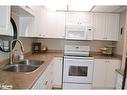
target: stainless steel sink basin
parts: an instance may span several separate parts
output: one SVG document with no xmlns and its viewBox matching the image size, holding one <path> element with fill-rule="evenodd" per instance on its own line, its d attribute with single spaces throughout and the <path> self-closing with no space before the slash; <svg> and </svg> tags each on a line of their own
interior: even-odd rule
<svg viewBox="0 0 127 95">
<path fill-rule="evenodd" d="M 23 64 L 30 65 L 38 67 L 44 63 L 44 61 L 31 60 L 24 60 L 20 62 L 19 63 L 19 64 Z"/>
<path fill-rule="evenodd" d="M 38 67 L 30 65 L 27 65 L 23 64 L 25 65 L 21 64 L 15 64 L 13 65 L 9 65 L 2 69 L 3 71 L 14 72 L 31 72 L 37 69 Z"/>
</svg>

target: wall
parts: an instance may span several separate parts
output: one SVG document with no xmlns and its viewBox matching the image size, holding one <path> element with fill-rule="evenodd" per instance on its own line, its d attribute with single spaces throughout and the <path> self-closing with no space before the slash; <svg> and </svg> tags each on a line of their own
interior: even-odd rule
<svg viewBox="0 0 127 95">
<path fill-rule="evenodd" d="M 126 32 L 127 28 L 127 10 L 125 13 L 125 29 L 124 38 L 123 51 L 122 60 L 122 64 L 121 69 L 125 69 L 125 65 L 127 56 L 127 30 Z"/>
<path fill-rule="evenodd" d="M 44 44 L 48 47 L 49 50 L 64 50 L 64 44 L 70 45 L 68 44 L 73 45 L 89 45 L 91 47 L 91 51 L 99 51 L 99 48 L 103 47 L 108 44 L 112 44 L 114 42 L 102 41 L 68 41 L 61 39 L 39 39 L 38 41 L 42 42 Z"/>
<path fill-rule="evenodd" d="M 19 37 L 21 38 L 17 38 L 21 40 L 25 49 L 25 52 L 24 53 L 32 51 L 31 50 L 32 41 L 33 43 L 34 39 L 30 38 L 23 38 Z M 0 61 L 4 60 L 9 58 L 9 53 L 1 52 L 0 50 Z M 15 21 L 16 22 L 17 30 L 19 30 L 19 26 L 18 28 L 19 24 L 19 17 L 17 15 L 13 14 L 11 14 L 11 15 Z M 11 37 L 9 37 L 1 36 L 0 38 L 4 39 L 5 40 L 11 39 Z M 15 49 L 17 49 L 19 51 L 20 48 L 18 44 L 16 44 Z M 16 53 L 19 54 L 19 52 Z"/>
<path fill-rule="evenodd" d="M 121 13 L 120 16 L 120 29 L 118 39 L 118 41 L 116 45 L 116 51 L 115 52 L 120 55 L 123 55 L 123 50 L 124 46 L 123 48 L 124 44 L 124 40 L 125 28 L 125 23 L 126 19 L 125 21 L 126 12 L 125 11 Z M 121 28 L 123 28 L 123 34 L 121 36 L 120 30 L 121 32 Z"/>
<path fill-rule="evenodd" d="M 34 39 L 28 38 L 19 38 L 22 42 L 25 49 L 25 52 L 23 53 L 30 52 L 31 51 L 31 47 L 33 40 Z M 0 50 L 0 61 L 4 60 L 8 58 L 9 58 L 9 53 L 1 52 Z M 16 45 L 15 48 L 16 49 L 19 51 L 20 51 L 19 45 Z M 19 54 L 19 52 L 16 53 Z M 5 37 L 5 39 L 6 39 L 6 38 Z"/>
</svg>

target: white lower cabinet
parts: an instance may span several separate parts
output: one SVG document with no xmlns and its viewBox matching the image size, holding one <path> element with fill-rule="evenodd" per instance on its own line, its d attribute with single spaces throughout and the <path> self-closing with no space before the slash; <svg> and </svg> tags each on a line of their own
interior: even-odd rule
<svg viewBox="0 0 127 95">
<path fill-rule="evenodd" d="M 33 89 L 41 90 L 42 89 L 52 89 L 52 64 L 50 64 L 44 72 L 39 78 L 32 88 Z"/>
<path fill-rule="evenodd" d="M 52 62 L 53 62 L 53 84 L 52 82 L 53 88 L 61 88 L 62 86 L 62 66 L 63 58 L 61 57 L 55 57 Z"/>
<path fill-rule="evenodd" d="M 37 90 L 41 89 L 39 90 L 44 89 L 48 89 L 57 88 L 61 88 L 62 86 L 62 59 L 63 61 L 62 57 L 54 57 L 50 64 L 46 69 L 44 72 L 39 78 L 33 86 L 32 89 L 39 89 Z"/>
<path fill-rule="evenodd" d="M 115 70 L 120 68 L 121 62 L 121 60 L 109 59 L 110 60 L 106 59 L 95 59 L 94 65 L 93 80 L 93 89 L 113 89 L 115 88 L 116 78 L 116 72 Z"/>
<path fill-rule="evenodd" d="M 124 76 L 118 73 L 117 74 L 116 85 L 115 89 L 121 89 L 122 87 L 123 77 Z M 127 89 L 127 80 L 126 78 L 125 89 Z"/>
</svg>

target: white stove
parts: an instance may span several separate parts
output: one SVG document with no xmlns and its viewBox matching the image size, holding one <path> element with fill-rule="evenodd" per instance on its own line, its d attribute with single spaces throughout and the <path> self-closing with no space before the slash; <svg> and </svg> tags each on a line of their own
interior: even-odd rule
<svg viewBox="0 0 127 95">
<path fill-rule="evenodd" d="M 85 46 L 71 45 L 65 45 L 64 50 L 64 55 L 67 56 L 65 55 L 78 56 L 89 56 L 90 54 L 89 55 L 90 47 L 89 46 Z"/>
<path fill-rule="evenodd" d="M 92 85 L 93 70 L 93 66 L 94 60 L 93 62 L 93 57 L 90 56 L 90 48 L 89 46 L 85 46 L 71 45 L 65 45 L 64 56 L 64 62 L 63 77 L 63 89 L 91 89 Z"/>
</svg>

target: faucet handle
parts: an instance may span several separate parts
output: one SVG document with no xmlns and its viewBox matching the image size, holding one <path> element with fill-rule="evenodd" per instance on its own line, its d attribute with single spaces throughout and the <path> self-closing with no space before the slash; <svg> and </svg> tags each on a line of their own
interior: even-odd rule
<svg viewBox="0 0 127 95">
<path fill-rule="evenodd" d="M 12 62 L 14 62 L 15 56 L 15 52 L 19 51 L 16 49 L 14 51 L 13 49 L 12 56 Z"/>
<path fill-rule="evenodd" d="M 24 56 L 22 51 L 19 56 L 19 61 L 20 61 L 24 60 Z"/>
</svg>

